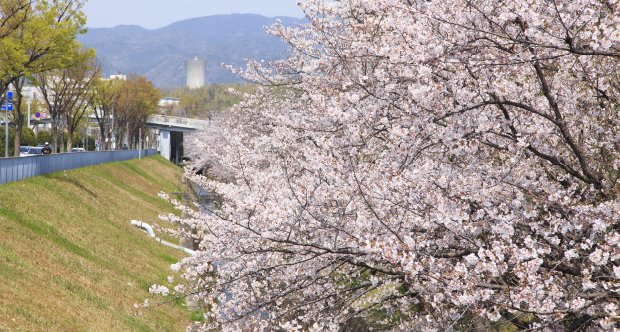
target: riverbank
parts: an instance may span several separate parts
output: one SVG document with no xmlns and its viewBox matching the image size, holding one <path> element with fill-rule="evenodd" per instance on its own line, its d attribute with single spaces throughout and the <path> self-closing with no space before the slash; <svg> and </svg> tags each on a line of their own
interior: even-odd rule
<svg viewBox="0 0 620 332">
<path fill-rule="evenodd" d="M 157 196 L 160 191 L 171 193 L 180 191 L 182 170 L 160 157 L 150 157 L 144 159 L 113 163 L 43 176 L 0 186 L 0 331 L 78 330 L 139 331 L 183 331 L 190 321 L 190 313 L 181 305 L 169 305 L 153 306 L 138 316 L 133 305 L 149 297 L 148 287 L 156 283 L 164 283 L 170 272 L 169 266 L 185 256 L 180 251 L 160 245 L 148 237 L 144 232 L 128 223 L 134 218 L 149 223 L 162 223 L 157 216 L 161 213 L 175 212 L 171 205 Z"/>
</svg>

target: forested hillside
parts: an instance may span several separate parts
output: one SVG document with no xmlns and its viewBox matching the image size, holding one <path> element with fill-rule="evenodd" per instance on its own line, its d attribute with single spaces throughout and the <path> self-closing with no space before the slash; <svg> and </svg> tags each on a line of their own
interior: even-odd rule
<svg viewBox="0 0 620 332">
<path fill-rule="evenodd" d="M 285 25 L 291 26 L 304 22 L 300 19 L 285 17 L 269 18 L 258 15 L 241 14 L 202 17 L 180 21 L 156 30 L 148 30 L 138 26 L 119 26 L 112 28 L 93 28 L 78 38 L 84 45 L 95 49 L 104 66 L 105 75 L 120 73 L 133 73 L 146 76 L 159 87 L 176 87 L 185 85 L 185 60 L 195 56 L 207 60 L 206 83 L 224 83 L 237 82 L 241 80 L 221 67 L 222 63 L 241 66 L 247 58 L 270 60 L 285 58 L 287 47 L 281 40 L 266 33 L 265 26 L 271 26 L 278 18 Z"/>
</svg>

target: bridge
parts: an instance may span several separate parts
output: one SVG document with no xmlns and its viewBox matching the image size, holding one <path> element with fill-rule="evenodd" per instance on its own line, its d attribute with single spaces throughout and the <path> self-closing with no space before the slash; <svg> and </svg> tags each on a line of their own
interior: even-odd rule
<svg viewBox="0 0 620 332">
<path fill-rule="evenodd" d="M 151 115 L 147 121 L 147 127 L 155 130 L 157 140 L 160 152 L 163 157 L 176 163 L 180 163 L 184 154 L 183 147 L 184 133 L 200 130 L 208 129 L 212 125 L 212 121 L 162 115 Z"/>
<path fill-rule="evenodd" d="M 163 157 L 178 164 L 181 163 L 184 153 L 183 149 L 184 133 L 207 129 L 212 125 L 212 121 L 164 115 L 151 115 L 147 120 L 147 127 L 153 129 L 155 133 L 155 139 L 158 143 L 158 149 Z M 35 124 L 38 123 L 48 125 L 51 123 L 51 119 L 41 119 L 39 120 L 33 120 Z M 96 123 L 96 118 L 92 114 L 88 120 L 92 123 Z"/>
</svg>

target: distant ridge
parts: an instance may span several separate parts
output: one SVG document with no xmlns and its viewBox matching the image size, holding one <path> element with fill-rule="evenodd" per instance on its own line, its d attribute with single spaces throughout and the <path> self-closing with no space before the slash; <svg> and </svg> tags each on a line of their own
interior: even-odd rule
<svg viewBox="0 0 620 332">
<path fill-rule="evenodd" d="M 120 73 L 133 73 L 147 76 L 157 87 L 176 87 L 185 86 L 185 75 L 184 64 L 186 59 L 197 56 L 207 60 L 206 83 L 221 83 L 240 82 L 238 78 L 219 66 L 223 63 L 242 66 L 247 58 L 266 60 L 280 59 L 286 56 L 287 46 L 277 38 L 269 35 L 265 32 L 264 27 L 272 25 L 278 18 L 284 25 L 291 26 L 304 23 L 303 19 L 288 17 L 276 17 L 272 18 L 251 14 L 232 14 L 230 15 L 216 15 L 189 19 L 173 23 L 162 28 L 151 30 L 133 25 L 122 25 L 111 28 L 89 28 L 87 33 L 77 38 L 86 46 L 95 49 L 98 57 L 103 62 L 105 75 Z"/>
</svg>

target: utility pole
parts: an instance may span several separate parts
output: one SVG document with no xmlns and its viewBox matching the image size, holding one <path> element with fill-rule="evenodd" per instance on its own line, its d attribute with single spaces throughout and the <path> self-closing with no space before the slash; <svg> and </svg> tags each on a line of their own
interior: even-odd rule
<svg viewBox="0 0 620 332">
<path fill-rule="evenodd" d="M 9 134 L 8 127 L 8 97 L 6 94 L 4 99 L 5 105 L 4 104 L 5 117 L 5 122 L 4 122 L 6 130 L 5 133 L 5 146 L 4 144 L 5 150 L 5 158 L 8 158 L 8 146 L 9 142 L 8 138 Z"/>
</svg>

